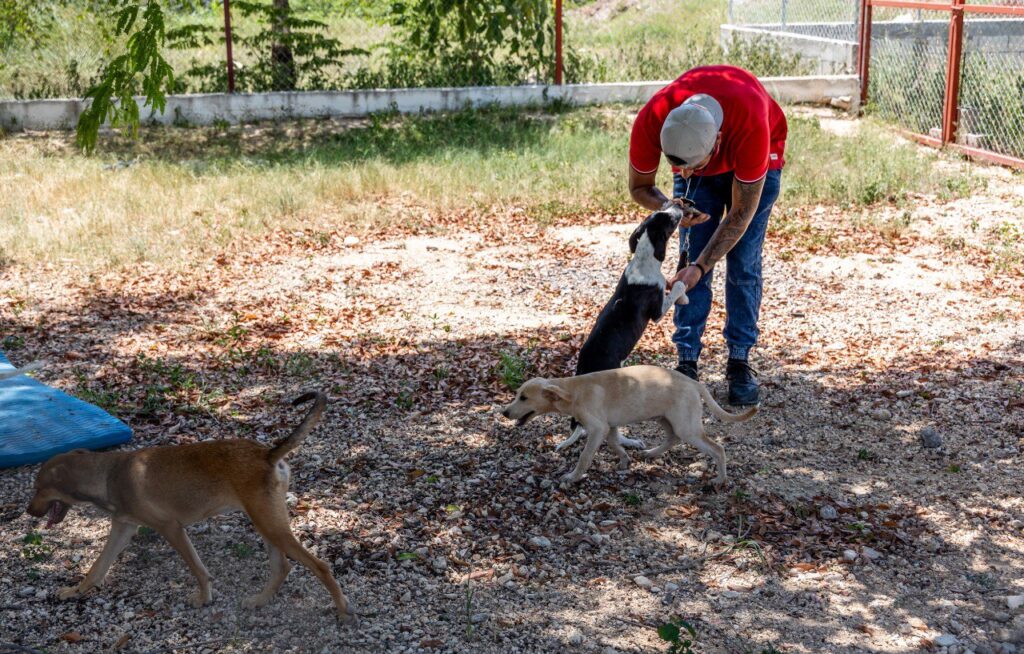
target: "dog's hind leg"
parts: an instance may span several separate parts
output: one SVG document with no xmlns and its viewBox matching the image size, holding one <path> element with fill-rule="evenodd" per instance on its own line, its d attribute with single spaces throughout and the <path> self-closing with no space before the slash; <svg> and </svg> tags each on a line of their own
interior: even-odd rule
<svg viewBox="0 0 1024 654">
<path fill-rule="evenodd" d="M 266 499 L 246 504 L 245 509 L 258 532 L 283 555 L 289 557 L 313 572 L 330 593 L 340 620 L 346 624 L 354 624 L 357 620 L 351 612 L 348 601 L 337 582 L 333 577 L 329 566 L 323 561 L 317 558 L 304 548 L 291 531 L 285 502 L 275 499 L 268 503 Z M 276 582 L 275 571 L 272 569 L 272 576 L 264 593 Z"/>
<path fill-rule="evenodd" d="M 688 443 L 709 456 L 714 460 L 717 468 L 717 475 L 713 483 L 716 486 L 722 486 L 727 481 L 726 460 L 724 449 L 721 445 L 712 439 L 706 436 L 701 427 L 690 435 L 684 435 L 683 439 Z"/>
<path fill-rule="evenodd" d="M 652 448 L 640 452 L 640 455 L 645 458 L 654 458 L 662 455 L 681 441 L 672 423 L 666 418 L 661 418 L 659 422 L 666 436 L 662 443 Z"/>
<path fill-rule="evenodd" d="M 646 443 L 642 440 L 629 438 L 624 436 L 620 433 L 617 440 L 622 446 L 634 449 L 642 449 L 646 448 Z"/>
<path fill-rule="evenodd" d="M 606 440 L 609 430 L 609 426 L 605 423 L 591 420 L 583 422 L 588 436 L 587 442 L 574 470 L 570 473 L 563 476 L 561 481 L 568 483 L 574 483 L 578 481 L 589 468 L 597 451 L 602 443 Z"/>
<path fill-rule="evenodd" d="M 84 594 L 93 586 L 102 584 L 111 566 L 121 552 L 127 547 L 136 531 L 137 526 L 116 520 L 112 520 L 108 538 L 100 555 L 93 564 L 83 580 L 78 585 L 62 588 L 58 593 L 59 599 L 63 600 Z"/>
<path fill-rule="evenodd" d="M 154 529 L 163 536 L 182 557 L 198 582 L 199 586 L 191 602 L 194 607 L 198 608 L 212 601 L 212 587 L 210 575 L 200 559 L 181 523 L 174 522 L 161 525 L 154 525 Z"/>
<path fill-rule="evenodd" d="M 263 590 L 259 593 L 250 596 L 243 600 L 242 606 L 246 609 L 265 606 L 271 600 L 285 580 L 292 567 L 286 556 L 268 539 L 263 537 L 268 550 L 271 576 Z"/>
<path fill-rule="evenodd" d="M 627 470 L 630 464 L 630 460 L 622 444 L 623 439 L 617 427 L 612 427 L 609 432 L 606 441 L 610 447 L 619 459 L 618 469 L 622 471 Z"/>
<path fill-rule="evenodd" d="M 585 432 L 585 430 L 582 425 L 577 425 L 577 426 L 569 437 L 557 444 L 555 447 L 556 452 L 575 443 Z"/>
</svg>

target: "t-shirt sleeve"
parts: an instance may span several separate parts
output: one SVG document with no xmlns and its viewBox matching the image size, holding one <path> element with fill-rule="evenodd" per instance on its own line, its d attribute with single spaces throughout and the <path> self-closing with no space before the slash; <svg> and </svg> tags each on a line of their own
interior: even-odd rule
<svg viewBox="0 0 1024 654">
<path fill-rule="evenodd" d="M 748 122 L 748 126 L 740 137 L 733 142 L 739 147 L 735 159 L 734 175 L 737 181 L 744 183 L 753 183 L 765 176 L 769 166 L 770 142 L 770 127 L 766 116 Z"/>
<path fill-rule="evenodd" d="M 660 127 L 649 103 L 639 112 L 633 124 L 629 146 L 629 157 L 630 165 L 639 173 L 647 174 L 657 171 L 661 157 L 660 138 Z"/>
</svg>

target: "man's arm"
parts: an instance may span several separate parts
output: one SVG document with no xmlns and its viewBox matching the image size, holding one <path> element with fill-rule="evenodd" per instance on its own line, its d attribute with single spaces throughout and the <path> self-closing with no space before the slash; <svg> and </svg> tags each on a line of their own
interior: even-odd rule
<svg viewBox="0 0 1024 654">
<path fill-rule="evenodd" d="M 631 198 L 642 206 L 652 211 L 656 211 L 662 208 L 669 200 L 656 185 L 656 172 L 646 173 L 640 173 L 629 164 L 628 184 Z"/>
<path fill-rule="evenodd" d="M 741 238 L 752 221 L 760 200 L 765 178 L 750 184 L 744 183 L 734 180 L 732 192 L 732 204 L 730 209 L 695 262 L 703 266 L 705 270 L 709 270 L 727 254 Z"/>
<path fill-rule="evenodd" d="M 730 251 L 743 235 L 750 224 L 759 204 L 765 178 L 751 184 L 733 181 L 731 209 L 723 219 L 708 243 L 693 264 L 679 271 L 667 284 L 669 289 L 677 281 L 684 282 L 688 291 L 700 281 L 703 272 L 708 271 Z"/>
</svg>

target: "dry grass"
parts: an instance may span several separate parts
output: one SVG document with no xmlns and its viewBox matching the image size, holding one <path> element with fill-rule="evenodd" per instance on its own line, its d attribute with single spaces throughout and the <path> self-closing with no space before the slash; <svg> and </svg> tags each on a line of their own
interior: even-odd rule
<svg viewBox="0 0 1024 654">
<path fill-rule="evenodd" d="M 115 267 L 145 261 L 177 267 L 238 245 L 252 236 L 275 229 L 307 228 L 348 233 L 398 221 L 434 226 L 453 214 L 478 214 L 483 222 L 512 204 L 544 226 L 583 214 L 626 215 L 636 211 L 625 191 L 626 147 L 634 106 L 597 108 L 495 109 L 416 117 L 378 116 L 362 121 L 314 121 L 213 128 L 148 128 L 137 142 L 115 134 L 103 139 L 100 156 L 84 157 L 73 148 L 67 135 L 45 134 L 20 135 L 0 140 L 0 180 L 7 191 L 0 197 L 0 260 L 10 263 L 72 263 L 90 268 Z M 821 204 L 855 207 L 905 203 L 915 192 L 954 197 L 969 195 L 980 184 L 967 168 L 910 144 L 894 143 L 888 130 L 872 122 L 862 123 L 850 139 L 824 131 L 816 120 L 793 116 L 781 209 Z M 895 233 L 900 224 L 867 225 Z M 662 169 L 664 189 L 670 187 L 667 170 Z"/>
</svg>

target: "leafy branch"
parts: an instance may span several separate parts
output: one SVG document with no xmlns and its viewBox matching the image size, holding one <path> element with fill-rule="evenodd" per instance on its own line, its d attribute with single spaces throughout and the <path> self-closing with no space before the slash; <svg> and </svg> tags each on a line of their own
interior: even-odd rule
<svg viewBox="0 0 1024 654">
<path fill-rule="evenodd" d="M 85 99 L 91 101 L 79 118 L 77 129 L 77 142 L 88 153 L 95 149 L 99 128 L 107 119 L 112 126 L 127 125 L 136 135 L 139 122 L 139 106 L 134 97 L 140 85 L 145 105 L 163 113 L 166 106 L 166 94 L 173 88 L 174 78 L 173 70 L 161 53 L 165 38 L 165 14 L 157 1 L 146 2 L 144 9 L 139 2 L 125 2 L 116 12 L 115 34 L 128 36 L 124 51 L 105 66 L 98 79 L 85 93 Z"/>
</svg>

